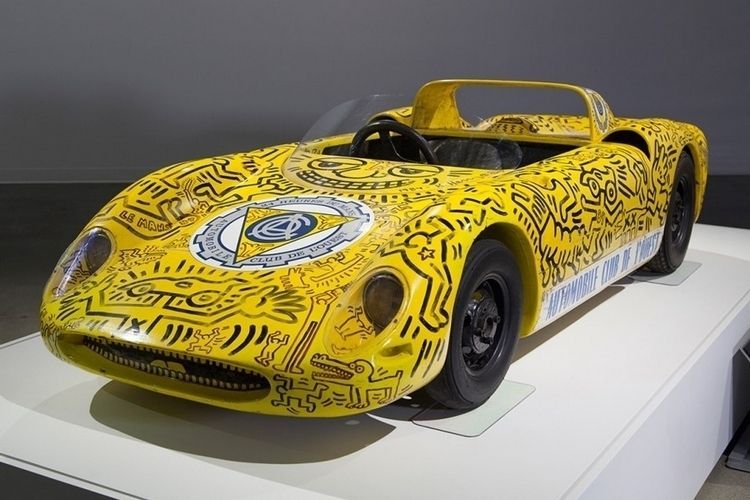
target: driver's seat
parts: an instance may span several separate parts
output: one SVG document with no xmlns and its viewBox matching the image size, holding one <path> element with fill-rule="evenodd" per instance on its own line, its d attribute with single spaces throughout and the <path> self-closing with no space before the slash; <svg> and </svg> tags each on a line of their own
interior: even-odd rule
<svg viewBox="0 0 750 500">
<path fill-rule="evenodd" d="M 516 168 L 520 162 L 520 151 L 515 150 L 511 151 L 504 151 L 507 147 L 499 147 L 502 145 L 478 140 L 455 138 L 430 140 L 430 144 L 434 150 L 440 164 L 446 165 L 468 167 L 476 167 L 488 169 Z M 498 141 L 502 143 L 507 141 Z"/>
</svg>

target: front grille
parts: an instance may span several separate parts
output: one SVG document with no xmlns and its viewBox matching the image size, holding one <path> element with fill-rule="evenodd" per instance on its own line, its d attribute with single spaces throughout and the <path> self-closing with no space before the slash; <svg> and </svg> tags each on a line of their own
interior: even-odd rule
<svg viewBox="0 0 750 500">
<path fill-rule="evenodd" d="M 144 372 L 193 384 L 233 391 L 255 391 L 270 388 L 266 378 L 255 371 L 203 358 L 199 358 L 184 354 L 170 352 L 150 347 L 84 336 L 83 343 L 88 349 L 112 362 Z"/>
</svg>

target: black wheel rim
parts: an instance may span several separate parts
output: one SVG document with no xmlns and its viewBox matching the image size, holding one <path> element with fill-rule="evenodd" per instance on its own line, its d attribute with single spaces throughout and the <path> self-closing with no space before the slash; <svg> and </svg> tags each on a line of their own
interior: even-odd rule
<svg viewBox="0 0 750 500">
<path fill-rule="evenodd" d="M 682 244 L 690 224 L 689 207 L 688 188 L 686 178 L 680 177 L 677 188 L 673 194 L 674 198 L 670 223 L 670 229 L 672 244 L 678 247 Z"/>
<path fill-rule="evenodd" d="M 477 286 L 471 295 L 464 313 L 462 336 L 462 354 L 464 362 L 469 371 L 476 375 L 481 374 L 498 356 L 499 352 L 502 348 L 502 339 L 505 334 L 505 320 L 508 309 L 507 299 L 508 295 L 501 276 L 493 275 L 488 277 Z"/>
</svg>

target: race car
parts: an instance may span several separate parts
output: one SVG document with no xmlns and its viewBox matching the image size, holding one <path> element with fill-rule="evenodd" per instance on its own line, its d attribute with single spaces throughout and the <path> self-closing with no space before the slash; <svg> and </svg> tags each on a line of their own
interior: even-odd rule
<svg viewBox="0 0 750 500">
<path fill-rule="evenodd" d="M 376 98 L 346 103 L 324 117 L 301 142 L 171 165 L 140 179 L 104 206 L 63 254 L 45 289 L 41 311 L 42 336 L 48 349 L 60 359 L 106 377 L 162 393 L 243 411 L 294 416 L 338 416 L 374 410 L 423 387 L 441 405 L 462 410 L 479 406 L 495 392 L 507 372 L 518 339 L 542 328 L 616 281 L 642 267 L 667 274 L 682 264 L 703 198 L 707 175 L 706 136 L 695 126 L 665 119 L 616 118 L 599 94 L 583 87 L 556 83 L 490 80 L 440 80 L 425 84 L 411 101 L 396 106 Z M 511 88 L 565 92 L 582 102 L 582 114 L 500 113 L 471 120 L 462 114 L 456 95 L 459 89 L 483 87 L 500 90 Z"/>
</svg>

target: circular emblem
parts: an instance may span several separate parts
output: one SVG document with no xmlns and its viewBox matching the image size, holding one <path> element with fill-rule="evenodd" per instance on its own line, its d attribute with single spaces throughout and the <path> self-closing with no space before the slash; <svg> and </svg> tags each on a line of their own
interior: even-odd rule
<svg viewBox="0 0 750 500">
<path fill-rule="evenodd" d="M 190 245 L 190 252 L 202 262 L 217 267 L 240 270 L 264 269 L 286 267 L 310 261 L 344 249 L 368 231 L 373 223 L 373 212 L 363 203 L 348 199 L 326 196 L 307 197 L 289 196 L 238 206 L 208 221 L 193 235 Z"/>
<path fill-rule="evenodd" d="M 317 220 L 314 216 L 304 213 L 291 213 L 270 216 L 257 221 L 248 226 L 245 232 L 245 237 L 252 241 L 260 243 L 266 243 L 284 241 L 289 241 L 303 236 L 313 230 L 317 224 Z"/>
</svg>

